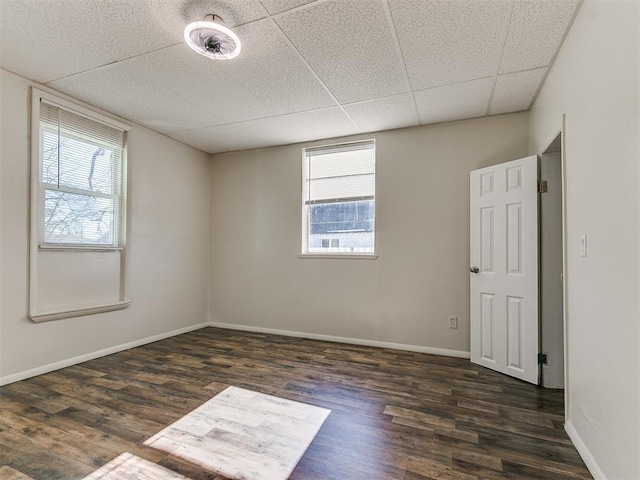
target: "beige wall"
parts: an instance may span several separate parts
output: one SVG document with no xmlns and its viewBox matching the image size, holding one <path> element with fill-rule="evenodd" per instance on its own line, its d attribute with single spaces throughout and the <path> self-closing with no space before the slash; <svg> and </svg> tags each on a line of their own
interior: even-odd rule
<svg viewBox="0 0 640 480">
<path fill-rule="evenodd" d="M 377 151 L 376 236 L 377 260 L 319 259 L 300 259 L 301 229 L 301 150 L 306 144 L 215 155 L 212 166 L 212 243 L 210 303 L 210 318 L 213 322 L 420 346 L 459 352 L 469 352 L 469 172 L 474 169 L 526 156 L 528 137 L 528 115 L 524 113 L 383 132 L 348 139 L 375 138 Z M 460 328 L 455 330 L 448 328 L 448 315 L 458 315 Z M 332 139 L 314 144 L 338 142 L 346 139 Z"/>
<path fill-rule="evenodd" d="M 208 155 L 141 127 L 134 127 L 129 133 L 129 248 L 127 290 L 133 304 L 127 310 L 37 324 L 27 319 L 28 271 L 28 255 L 29 81 L 1 70 L 1 128 L 0 252 L 2 299 L 0 306 L 0 381 L 8 381 L 35 369 L 113 347 L 207 322 L 210 191 L 210 164 Z"/>
<path fill-rule="evenodd" d="M 568 430 L 596 478 L 621 479 L 640 479 L 640 253 L 640 189 L 640 2 L 585 0 L 573 26 L 531 112 L 530 133 L 530 152 L 536 153 L 543 149 L 561 127 L 562 114 L 566 113 L 566 141 L 567 259 L 568 411 Z M 588 235 L 587 258 L 578 253 L 581 234 Z"/>
</svg>

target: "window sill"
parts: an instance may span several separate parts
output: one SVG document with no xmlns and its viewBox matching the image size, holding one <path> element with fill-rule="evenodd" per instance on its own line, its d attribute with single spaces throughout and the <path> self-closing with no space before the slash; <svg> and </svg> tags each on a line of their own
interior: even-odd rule
<svg viewBox="0 0 640 480">
<path fill-rule="evenodd" d="M 297 258 L 306 259 L 340 259 L 363 260 L 376 260 L 379 256 L 376 254 L 353 254 L 349 253 L 343 254 L 333 253 L 329 254 L 313 253 L 307 254 L 299 254 Z"/>
<path fill-rule="evenodd" d="M 39 251 L 56 251 L 79 252 L 118 252 L 124 249 L 121 247 L 99 246 L 87 245 L 82 246 L 78 245 L 62 245 L 40 244 L 38 247 Z"/>
<path fill-rule="evenodd" d="M 125 309 L 130 306 L 132 302 L 130 301 L 121 301 L 108 304 L 93 306 L 88 306 L 77 308 L 71 308 L 55 310 L 44 312 L 30 313 L 29 317 L 32 321 L 37 323 L 55 320 L 64 319 L 95 314 Z"/>
</svg>

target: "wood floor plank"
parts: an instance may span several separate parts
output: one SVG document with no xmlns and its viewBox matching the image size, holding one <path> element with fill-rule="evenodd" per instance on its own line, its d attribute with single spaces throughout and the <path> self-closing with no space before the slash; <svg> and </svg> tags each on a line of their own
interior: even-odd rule
<svg viewBox="0 0 640 480">
<path fill-rule="evenodd" d="M 79 479 L 126 451 L 195 480 L 225 480 L 183 460 L 143 445 L 145 440 L 231 385 L 331 409 L 331 414 L 290 477 L 295 480 L 541 479 L 590 479 L 590 475 L 564 431 L 563 392 L 539 388 L 483 368 L 464 359 L 213 328 L 206 328 L 111 355 L 0 388 L 0 475 L 13 479 L 8 475 L 23 475 L 34 480 Z"/>
<path fill-rule="evenodd" d="M 5 466 L 0 467 L 0 480 L 33 480 L 32 478 L 12 468 L 5 465 Z"/>
</svg>

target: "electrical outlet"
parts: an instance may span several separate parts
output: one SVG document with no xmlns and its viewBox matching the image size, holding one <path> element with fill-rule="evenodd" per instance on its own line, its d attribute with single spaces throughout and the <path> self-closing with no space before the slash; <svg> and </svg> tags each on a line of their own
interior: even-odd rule
<svg viewBox="0 0 640 480">
<path fill-rule="evenodd" d="M 449 328 L 452 329 L 457 329 L 458 327 L 458 320 L 457 316 L 449 316 Z"/>
</svg>

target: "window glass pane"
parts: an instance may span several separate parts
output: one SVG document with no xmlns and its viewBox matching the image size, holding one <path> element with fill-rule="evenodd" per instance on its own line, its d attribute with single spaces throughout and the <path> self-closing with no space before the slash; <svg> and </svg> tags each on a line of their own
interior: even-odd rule
<svg viewBox="0 0 640 480">
<path fill-rule="evenodd" d="M 42 138 L 42 181 L 53 185 L 109 194 L 113 194 L 113 150 L 100 146 L 68 136 L 60 136 L 60 141 L 58 146 L 58 138 L 56 133 L 44 130 Z"/>
<path fill-rule="evenodd" d="M 41 167 L 41 180 L 46 183 L 57 184 L 58 174 L 58 144 L 57 135 L 45 130 L 42 133 L 42 142 L 41 146 L 42 150 L 41 159 L 42 160 Z"/>
<path fill-rule="evenodd" d="M 114 241 L 114 199 L 104 198 L 45 189 L 44 196 L 44 239 L 45 243 L 63 244 L 113 245 Z"/>
<path fill-rule="evenodd" d="M 374 252 L 375 203 L 373 199 L 362 201 L 352 201 L 309 205 L 309 252 Z"/>
<path fill-rule="evenodd" d="M 366 200 L 364 201 L 317 204 L 311 206 L 310 219 L 310 234 L 337 233 L 351 233 L 370 232 L 374 230 L 375 208 L 374 200 Z"/>
</svg>

